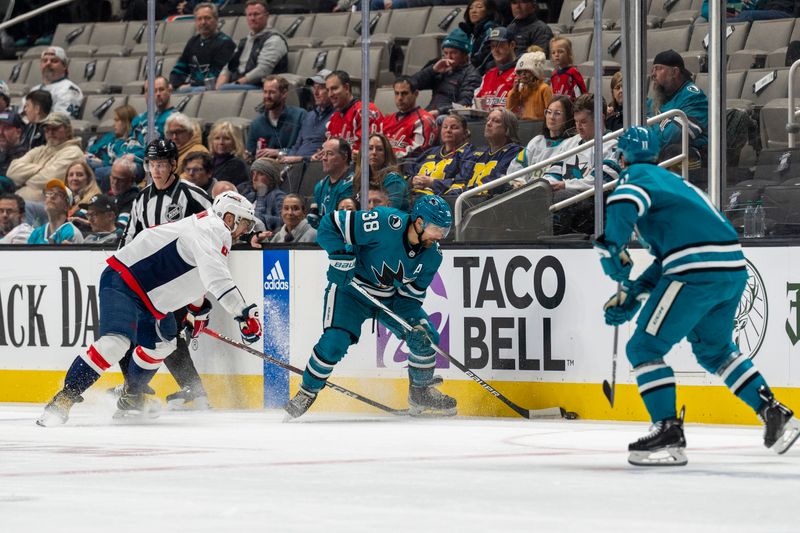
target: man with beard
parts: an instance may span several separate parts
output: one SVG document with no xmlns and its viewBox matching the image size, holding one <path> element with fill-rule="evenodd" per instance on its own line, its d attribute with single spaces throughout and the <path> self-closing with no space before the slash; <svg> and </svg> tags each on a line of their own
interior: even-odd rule
<svg viewBox="0 0 800 533">
<path fill-rule="evenodd" d="M 651 73 L 653 96 L 647 100 L 648 118 L 673 109 L 681 109 L 687 115 L 689 122 L 689 144 L 700 152 L 701 157 L 705 160 L 707 151 L 708 113 L 708 101 L 706 95 L 692 81 L 692 73 L 685 68 L 683 58 L 671 49 L 659 53 L 655 56 Z M 651 126 L 660 138 L 661 146 L 668 149 L 668 145 L 681 143 L 681 124 L 673 119 L 666 119 Z M 665 155 L 665 150 L 662 150 L 662 159 Z"/>
<path fill-rule="evenodd" d="M 251 122 L 246 149 L 257 159 L 266 157 L 277 158 L 289 151 L 296 141 L 307 111 L 298 107 L 286 105 L 289 88 L 288 80 L 280 76 L 272 75 L 266 77 L 263 84 L 263 98 L 264 112 Z"/>
<path fill-rule="evenodd" d="M 68 59 L 66 53 L 62 47 L 52 46 L 44 50 L 41 55 L 40 64 L 42 83 L 32 88 L 31 90 L 46 90 L 52 95 L 52 112 L 66 113 L 73 118 L 78 118 L 83 99 L 83 94 L 79 86 L 68 79 Z"/>
<path fill-rule="evenodd" d="M 30 235 L 34 228 L 29 224 L 24 221 L 25 207 L 25 202 L 19 195 L 8 193 L 0 195 L 0 244 L 26 244 Z"/>
</svg>

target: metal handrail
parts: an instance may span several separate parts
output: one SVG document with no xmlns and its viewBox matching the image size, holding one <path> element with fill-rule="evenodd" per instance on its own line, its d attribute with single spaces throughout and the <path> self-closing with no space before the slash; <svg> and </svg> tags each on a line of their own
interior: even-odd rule
<svg viewBox="0 0 800 533">
<path fill-rule="evenodd" d="M 797 132 L 800 132 L 800 126 L 794 121 L 800 113 L 800 111 L 794 111 L 794 74 L 800 63 L 800 59 L 798 59 L 790 67 L 788 76 L 788 94 L 787 117 L 787 122 L 786 126 L 788 146 L 790 148 L 795 148 L 795 136 Z"/>
<path fill-rule="evenodd" d="M 55 8 L 74 2 L 76 0 L 57 0 L 51 3 L 22 14 L 14 18 L 1 23 L 0 24 L 0 31 L 16 24 L 24 21 Z"/>
<path fill-rule="evenodd" d="M 587 149 L 590 144 L 595 144 L 593 139 L 539 162 L 464 192 L 457 197 L 454 208 L 455 237 L 458 241 L 462 230 L 463 206 L 466 199 L 506 184 L 518 178 L 531 173 L 536 170 L 543 169 L 568 157 L 579 153 Z M 688 117 L 681 109 L 673 109 L 665 112 L 648 119 L 647 124 L 655 123 L 670 117 L 675 117 L 682 123 L 681 142 L 682 153 L 662 163 L 663 166 L 671 165 L 681 161 L 682 165 L 681 173 L 684 179 L 688 178 L 689 165 L 688 152 Z M 550 209 L 555 212 L 556 205 L 560 209 L 578 201 L 578 197 L 582 199 L 590 197 L 594 194 L 594 189 L 583 192 L 576 196 L 553 205 Z M 615 139 L 623 133 L 622 129 L 603 135 L 602 142 Z M 526 188 L 531 184 L 527 184 L 521 188 Z"/>
</svg>

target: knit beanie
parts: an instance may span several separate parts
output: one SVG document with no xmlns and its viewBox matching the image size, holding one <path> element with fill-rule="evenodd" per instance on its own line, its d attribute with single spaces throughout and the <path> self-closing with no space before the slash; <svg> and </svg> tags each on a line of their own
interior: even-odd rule
<svg viewBox="0 0 800 533">
<path fill-rule="evenodd" d="M 470 39 L 462 29 L 456 28 L 447 35 L 442 44 L 442 48 L 452 48 L 460 50 L 468 54 L 472 53 L 472 44 Z"/>
</svg>

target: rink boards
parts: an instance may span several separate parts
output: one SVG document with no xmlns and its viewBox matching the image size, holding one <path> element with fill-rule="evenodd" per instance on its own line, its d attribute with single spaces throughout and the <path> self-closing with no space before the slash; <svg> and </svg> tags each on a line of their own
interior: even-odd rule
<svg viewBox="0 0 800 533">
<path fill-rule="evenodd" d="M 592 249 L 514 249 L 445 249 L 442 268 L 431 286 L 424 306 L 441 335 L 440 346 L 516 403 L 530 409 L 559 405 L 590 419 L 645 419 L 623 350 L 632 329 L 627 325 L 620 329 L 617 403 L 610 410 L 598 384 L 610 377 L 613 329 L 603 324 L 601 307 L 616 287 L 602 272 Z M 68 364 L 94 340 L 98 317 L 97 283 L 110 251 L 3 249 L 0 280 L 0 402 L 45 402 L 58 389 Z M 264 351 L 302 369 L 322 330 L 322 313 L 327 259 L 319 250 L 234 251 L 230 256 L 233 275 L 248 301 L 264 301 Z M 800 368 L 794 362 L 800 354 L 800 248 L 746 248 L 751 277 L 735 320 L 735 337 L 742 351 L 748 354 L 789 405 L 800 408 Z M 205 336 L 191 343 L 192 353 L 216 407 L 274 407 L 282 404 L 299 381 L 255 357 Z M 379 324 L 364 323 L 361 340 L 335 369 L 332 380 L 388 405 L 404 408 L 407 387 L 405 346 Z M 679 401 L 686 403 L 688 420 L 727 423 L 755 423 L 755 417 L 694 362 L 688 344 L 675 346 L 668 358 L 679 378 Z M 510 416 L 514 413 L 441 358 L 436 371 L 446 379 L 443 390 L 457 397 L 462 415 Z M 328 390 L 315 405 L 315 409 L 361 410 L 363 406 Z M 212 313 L 211 328 L 238 340 L 238 328 L 218 305 Z M 173 379 L 162 369 L 153 384 L 161 396 L 176 389 Z M 633 250 L 637 274 L 650 262 L 645 251 Z M 103 376 L 104 385 L 120 382 L 119 373 Z"/>
</svg>

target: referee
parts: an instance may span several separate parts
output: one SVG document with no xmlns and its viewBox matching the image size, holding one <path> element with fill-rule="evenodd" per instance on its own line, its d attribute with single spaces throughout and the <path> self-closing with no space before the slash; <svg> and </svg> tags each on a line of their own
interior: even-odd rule
<svg viewBox="0 0 800 533">
<path fill-rule="evenodd" d="M 131 208 L 131 217 L 122 240 L 122 244 L 128 244 L 143 230 L 150 227 L 179 220 L 207 210 L 212 206 L 212 199 L 200 188 L 179 178 L 177 172 L 178 149 L 172 140 L 157 139 L 150 142 L 145 151 L 145 169 L 149 171 L 152 182 L 139 193 Z M 182 335 L 177 336 L 177 349 L 163 361 L 181 389 L 167 396 L 167 403 L 175 408 L 191 403 L 195 409 L 207 409 L 209 405 L 207 395 L 198 372 L 190 356 L 187 343 Z M 186 316 L 186 308 L 174 312 L 179 331 Z M 124 375 L 127 371 L 128 361 L 131 356 L 129 351 L 120 363 Z"/>
</svg>

